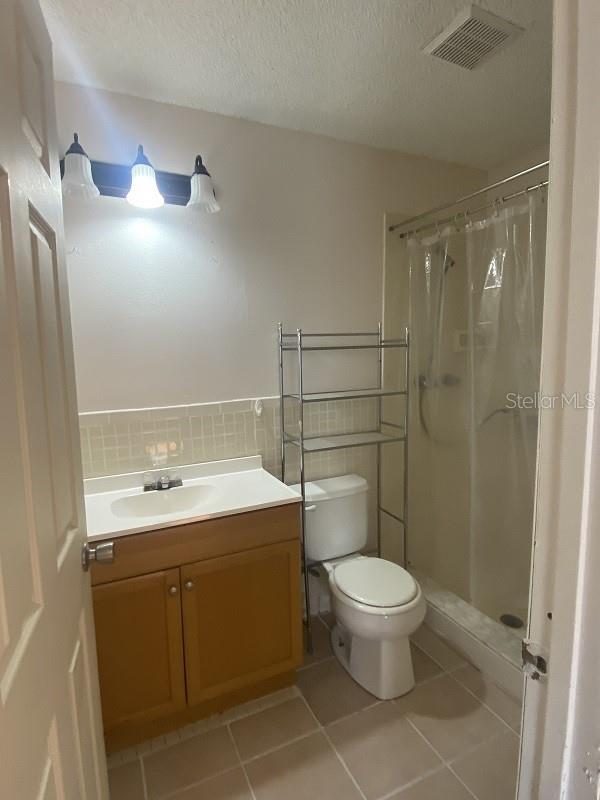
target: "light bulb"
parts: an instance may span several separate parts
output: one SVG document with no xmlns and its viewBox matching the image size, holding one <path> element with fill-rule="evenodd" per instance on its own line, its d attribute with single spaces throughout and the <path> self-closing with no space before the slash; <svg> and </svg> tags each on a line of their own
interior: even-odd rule
<svg viewBox="0 0 600 800">
<path fill-rule="evenodd" d="M 214 213 L 220 211 L 220 206 L 215 196 L 214 188 L 211 177 L 206 168 L 202 162 L 202 158 L 198 155 L 195 162 L 195 170 L 191 177 L 190 196 L 187 206 L 196 208 L 207 213 Z"/>
<path fill-rule="evenodd" d="M 126 197 L 127 201 L 134 206 L 147 209 L 156 208 L 164 205 L 164 199 L 157 187 L 155 170 L 143 152 L 143 147 L 139 144 L 137 157 L 131 169 L 132 178 L 131 187 Z"/>
<path fill-rule="evenodd" d="M 80 144 L 78 134 L 75 133 L 73 142 L 65 154 L 64 165 L 64 172 L 62 180 L 62 189 L 63 195 L 85 200 L 97 198 L 100 193 L 93 180 L 90 160 Z"/>
</svg>

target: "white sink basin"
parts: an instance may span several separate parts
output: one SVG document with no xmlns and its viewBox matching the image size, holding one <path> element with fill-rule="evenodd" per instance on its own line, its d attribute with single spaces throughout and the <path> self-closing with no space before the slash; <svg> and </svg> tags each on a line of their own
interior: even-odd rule
<svg viewBox="0 0 600 800">
<path fill-rule="evenodd" d="M 123 518 L 156 517 L 156 516 L 187 512 L 197 509 L 201 511 L 202 506 L 211 500 L 217 488 L 209 484 L 178 487 L 165 490 L 156 490 L 123 497 L 115 500 L 111 503 L 111 511 L 116 517 Z"/>
<path fill-rule="evenodd" d="M 260 455 L 217 462 L 180 466 L 178 470 L 184 485 L 166 490 L 142 491 L 146 473 L 141 472 L 85 480 L 85 500 L 88 540 L 122 536 L 235 514 L 262 509 L 278 505 L 301 502 L 301 495 L 263 469 Z M 161 477 L 163 470 L 156 470 L 152 477 Z"/>
</svg>

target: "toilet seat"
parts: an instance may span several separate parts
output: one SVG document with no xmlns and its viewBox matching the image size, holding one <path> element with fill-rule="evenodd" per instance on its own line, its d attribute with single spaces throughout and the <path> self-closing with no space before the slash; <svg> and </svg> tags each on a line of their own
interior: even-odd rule
<svg viewBox="0 0 600 800">
<path fill-rule="evenodd" d="M 383 559 L 372 557 L 358 557 L 343 562 L 336 566 L 334 572 L 334 578 L 337 588 L 346 596 L 356 602 L 376 608 L 391 608 L 405 605 L 414 600 L 418 593 L 418 586 L 415 580 L 405 569 L 394 563 Z"/>
</svg>

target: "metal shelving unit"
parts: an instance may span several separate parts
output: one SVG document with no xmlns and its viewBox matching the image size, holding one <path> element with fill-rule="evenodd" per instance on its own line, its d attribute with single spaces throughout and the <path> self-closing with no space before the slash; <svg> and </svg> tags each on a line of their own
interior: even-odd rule
<svg viewBox="0 0 600 800">
<path fill-rule="evenodd" d="M 305 454 L 372 445 L 377 447 L 377 550 L 381 553 L 381 514 L 386 514 L 402 524 L 406 543 L 408 508 L 408 433 L 410 354 L 408 327 L 402 340 L 383 339 L 381 321 L 376 331 L 330 333 L 332 332 L 305 332 L 300 328 L 294 333 L 284 332 L 282 323 L 278 323 L 278 337 L 282 481 L 286 483 L 286 453 L 288 445 L 297 448 L 299 455 L 300 484 L 302 496 L 302 562 L 305 596 L 305 621 L 307 650 L 312 653 L 310 589 L 304 537 L 306 514 L 305 473 Z M 372 388 L 335 391 L 304 392 L 304 354 L 309 352 L 362 351 L 377 351 L 378 363 L 378 385 Z M 378 430 L 319 436 L 305 436 L 304 405 L 310 403 L 365 398 L 376 398 L 378 403 Z M 381 493 L 381 446 L 393 442 L 404 442 L 403 518 L 383 508 Z M 401 348 L 406 349 L 405 368 L 405 386 L 401 390 L 384 389 L 383 350 Z M 383 398 L 405 396 L 404 425 L 387 422 L 383 419 Z M 297 374 L 294 391 L 286 391 L 284 371 L 285 353 L 295 353 Z M 286 431 L 285 400 L 298 402 L 298 435 L 291 435 Z M 342 344 L 318 344 L 323 339 L 350 342 Z M 365 338 L 373 343 L 362 343 Z"/>
</svg>

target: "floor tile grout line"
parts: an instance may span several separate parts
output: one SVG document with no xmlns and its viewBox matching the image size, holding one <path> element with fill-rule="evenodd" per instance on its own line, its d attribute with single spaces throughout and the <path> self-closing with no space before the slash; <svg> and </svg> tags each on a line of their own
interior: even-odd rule
<svg viewBox="0 0 600 800">
<path fill-rule="evenodd" d="M 420 737 L 435 754 L 439 758 L 441 763 L 433 769 L 428 771 L 411 782 L 397 787 L 378 800 L 384 800 L 435 773 L 446 767 L 464 787 L 472 797 L 477 798 L 452 767 L 452 763 L 458 759 L 469 755 L 475 751 L 482 743 L 480 742 L 464 751 L 458 756 L 450 761 L 444 758 L 441 754 L 418 728 L 406 715 L 402 714 L 396 705 L 393 701 L 386 701 L 391 703 L 398 712 L 399 716 L 407 720 L 413 729 L 417 732 Z M 319 721 L 313 711 L 306 697 L 300 690 L 300 694 L 306 706 L 318 725 L 318 730 L 322 731 L 343 764 L 346 770 L 355 781 L 354 777 L 345 763 L 343 758 L 333 743 L 323 725 Z M 334 725 L 348 719 L 362 712 L 387 702 L 378 700 L 373 703 L 363 708 L 348 714 L 327 724 Z M 442 669 L 441 673 L 417 684 L 417 686 L 422 686 L 426 684 L 450 674 L 445 668 L 438 664 L 437 665 Z M 503 731 L 483 741 L 491 741 L 506 735 L 506 731 Z M 485 705 L 480 699 L 473 695 L 479 704 Z M 515 732 L 504 722 L 504 726 L 513 733 Z M 296 740 L 306 737 L 298 737 Z M 278 749 L 286 745 L 281 745 Z"/>
<path fill-rule="evenodd" d="M 340 752 L 338 751 L 326 730 L 323 727 L 322 732 L 324 737 L 329 744 L 338 760 L 354 785 L 363 800 L 367 800 L 366 796 Z"/>
<path fill-rule="evenodd" d="M 480 703 L 510 731 L 514 735 L 520 740 L 521 736 L 519 732 L 517 732 L 502 717 L 489 706 L 469 688 L 453 677 L 453 675 L 449 673 L 448 675 L 456 684 L 462 688 Z"/>
<path fill-rule="evenodd" d="M 313 717 L 320 731 L 332 749 L 337 759 L 340 763 L 353 784 L 357 790 L 360 796 L 364 800 L 368 800 L 354 776 L 325 729 L 316 716 L 309 704 L 305 697 L 302 697 L 309 712 Z M 376 706 L 380 703 L 374 703 L 367 707 L 371 708 Z M 358 711 L 352 713 L 359 713 Z M 352 714 L 347 716 L 352 716 Z"/>
<path fill-rule="evenodd" d="M 424 647 L 411 639 L 410 640 L 411 644 L 417 648 L 441 668 L 444 673 L 448 673 L 466 666 L 470 663 L 457 654 L 457 656 L 464 662 L 452 667 L 446 666 Z"/>
<path fill-rule="evenodd" d="M 430 770 L 428 770 L 420 776 L 405 784 L 401 784 L 376 800 L 387 800 L 398 793 L 445 768 L 450 768 L 450 764 L 429 741 L 406 715 L 402 713 L 393 700 L 391 701 L 378 701 L 364 708 L 343 717 L 328 724 L 334 725 L 340 722 L 367 710 L 387 703 L 391 704 L 394 709 L 398 714 L 399 718 L 407 721 L 429 748 L 440 759 L 440 763 Z M 316 720 L 330 744 L 337 754 L 351 776 L 353 776 L 336 747 L 323 726 Z M 311 713 L 315 716 L 305 697 L 304 699 Z M 469 754 L 473 751 L 470 749 L 460 756 Z M 464 786 L 474 798 L 475 796 L 469 788 Z M 432 677 L 429 681 L 442 676 L 440 675 Z M 464 785 L 462 780 L 456 776 L 459 781 Z M 473 748 L 474 751 L 480 743 Z"/>
<path fill-rule="evenodd" d="M 325 726 L 322 725 L 316 716 L 306 698 L 301 693 L 300 697 L 307 708 L 317 727 L 305 733 L 288 740 L 248 758 L 243 759 L 240 755 L 241 760 L 244 765 L 252 763 L 261 758 L 276 752 L 292 744 L 294 744 L 316 733 L 324 730 Z M 334 725 L 343 720 L 346 720 L 368 709 L 371 709 L 382 704 L 382 701 L 377 700 L 367 706 L 337 719 L 328 724 Z"/>
<path fill-rule="evenodd" d="M 364 794 L 342 756 L 331 739 L 325 728 L 317 718 L 302 690 L 296 685 L 296 695 L 279 698 L 263 707 L 254 708 L 233 719 L 225 720 L 217 720 L 215 715 L 214 724 L 198 731 L 190 731 L 189 735 L 179 736 L 176 742 L 168 741 L 168 734 L 160 738 L 160 743 L 142 752 L 143 744 L 135 748 L 136 756 L 131 761 L 139 759 L 145 800 L 149 798 L 144 762 L 145 758 L 188 739 L 225 727 L 232 742 L 239 763 L 252 796 L 256 800 L 246 769 L 245 765 L 304 739 L 317 732 L 321 732 L 333 750 L 337 758 L 363 798 Z M 230 726 L 235 722 L 257 715 L 297 698 L 301 698 L 317 728 L 249 759 L 242 759 Z M 441 670 L 440 674 L 432 676 L 420 682 L 416 686 L 423 686 L 446 675 L 458 686 L 463 689 L 498 720 L 506 730 L 491 737 L 488 741 L 505 736 L 509 732 L 519 738 L 519 734 L 498 714 L 470 689 L 459 681 L 454 675 L 458 670 L 467 668 L 468 662 L 450 668 L 446 667 L 419 645 L 413 642 L 413 646 L 431 660 Z M 439 753 L 411 720 L 402 715 L 442 762 L 436 769 L 423 774 L 413 782 L 399 787 L 379 799 L 383 800 L 421 780 L 445 766 L 467 790 L 474 797 L 473 793 L 451 766 L 453 762 L 470 754 L 480 746 L 481 742 L 450 761 L 441 757 Z M 332 721 L 328 724 L 333 725 L 380 705 L 385 701 L 376 700 L 368 705 Z M 226 773 L 234 767 L 230 767 L 187 787 L 179 787 L 176 792 L 165 796 L 165 800 L 180 792 L 199 785 L 205 781 Z M 303 668 L 308 669 L 328 661 L 334 660 L 336 656 L 330 656 Z M 127 757 L 113 766 L 131 763 Z M 319 624 L 330 630 L 324 620 L 319 617 Z"/>
<path fill-rule="evenodd" d="M 242 765 L 249 765 L 262 758 L 277 752 L 288 746 L 299 742 L 320 731 L 318 727 L 317 729 L 313 729 L 303 734 L 299 735 L 280 744 L 261 752 L 258 754 L 242 760 Z"/>
<path fill-rule="evenodd" d="M 474 692 L 455 677 L 455 673 L 470 666 L 477 669 L 474 665 L 465 660 L 465 663 L 449 668 L 445 667 L 423 648 L 411 640 L 411 643 L 420 650 L 443 670 L 442 674 L 429 678 L 416 685 L 419 686 L 429 683 L 445 675 L 449 677 L 458 685 L 476 699 L 505 726 L 520 739 L 521 736 L 520 732 L 516 731 L 513 727 L 479 697 Z M 500 687 L 496 687 L 508 697 L 514 700 Z M 485 676 L 482 670 L 478 670 L 481 674 Z"/>
<path fill-rule="evenodd" d="M 295 699 L 301 699 L 317 726 L 315 729 L 296 737 L 247 759 L 241 757 L 230 726 L 239 719 L 220 723 L 218 726 L 196 733 L 189 737 L 185 737 L 182 741 L 186 741 L 190 738 L 207 734 L 222 727 L 227 728 L 229 736 L 232 738 L 237 756 L 246 776 L 245 765 L 278 751 L 287 746 L 302 740 L 317 732 L 323 732 L 338 756 L 338 752 L 326 733 L 325 728 L 317 718 L 303 693 L 299 689 L 298 696 L 287 698 L 278 703 L 254 711 L 238 719 L 247 718 L 271 709 Z M 149 800 L 145 771 L 144 759 L 157 753 L 177 744 L 179 742 L 171 742 L 145 753 L 138 753 L 135 759 L 140 761 L 146 795 L 145 800 Z M 183 791 L 199 785 L 210 779 L 226 773 L 233 768 L 229 767 L 192 784 L 187 785 L 160 797 L 159 800 L 168 800 Z M 377 699 L 366 706 L 332 721 L 332 725 L 350 718 L 362 712 L 377 707 L 385 702 Z M 348 771 L 345 762 L 343 767 Z"/>
<path fill-rule="evenodd" d="M 323 664 L 324 663 L 335 659 L 335 655 L 331 655 L 323 658 L 309 664 L 305 664 L 297 668 L 297 672 L 302 672 L 312 668 Z"/>
<path fill-rule="evenodd" d="M 112 754 L 109 758 L 119 757 L 119 762 L 109 765 L 108 770 L 113 769 L 136 760 L 152 756 L 168 748 L 218 729 L 226 725 L 276 707 L 299 697 L 301 693 L 298 687 L 295 685 L 287 689 L 295 689 L 296 693 L 289 696 L 277 698 L 261 707 L 246 711 L 234 719 L 217 719 L 234 711 L 236 707 L 210 716 L 202 718 L 181 728 L 144 741 L 122 751 Z M 177 741 L 170 741 L 169 737 L 184 731 L 188 731 L 185 735 L 177 737 Z M 251 703 L 268 699 L 272 695 L 266 695 L 247 702 Z M 188 730 L 195 726 L 201 726 L 201 730 Z M 124 758 L 120 758 L 121 752 L 126 754 Z M 287 690 L 278 690 L 275 695 Z"/>
<path fill-rule="evenodd" d="M 499 732 L 481 739 L 475 744 L 462 751 L 457 755 L 450 758 L 444 758 L 441 754 L 418 727 L 414 721 L 407 716 L 405 718 L 435 752 L 441 758 L 445 765 L 449 767 L 458 760 L 471 755 L 480 747 L 485 744 L 498 740 L 506 735 L 505 731 Z"/>
<path fill-rule="evenodd" d="M 437 765 L 434 769 L 428 771 L 411 782 L 398 786 L 377 800 L 384 800 L 409 787 L 445 768 L 450 770 L 474 799 L 479 800 L 454 771 L 449 763 L 441 754 L 429 741 L 406 715 L 402 714 L 396 705 L 392 701 L 392 705 L 398 713 L 400 718 L 405 719 L 425 743 L 435 754 L 439 758 L 441 763 Z M 325 729 L 325 726 L 321 725 L 305 697 L 302 697 L 309 711 L 340 761 L 363 797 L 365 796 L 349 768 Z M 383 704 L 384 701 L 378 701 L 364 708 L 343 717 L 330 723 L 332 725 L 361 713 L 361 712 Z M 461 757 L 469 754 L 478 747 L 480 742 L 472 750 L 470 749 L 461 755 Z"/>
<path fill-rule="evenodd" d="M 502 733 L 497 733 L 489 737 L 483 738 L 474 745 L 465 750 L 458 755 L 449 759 L 445 759 L 446 766 L 450 767 L 458 761 L 474 754 L 481 746 L 495 742 L 506 736 L 506 732 L 500 732 Z"/>
<path fill-rule="evenodd" d="M 245 779 L 251 795 L 252 800 L 256 800 L 256 796 L 252 785 L 250 780 L 244 763 L 241 757 L 235 738 L 231 729 L 231 723 L 227 723 L 226 725 L 228 733 L 237 757 Z"/>
<path fill-rule="evenodd" d="M 442 755 L 420 730 L 414 722 L 407 717 L 405 717 L 410 724 L 443 762 L 443 764 L 455 777 L 464 787 L 475 800 L 480 800 L 477 796 L 456 771 L 454 765 L 457 761 L 471 755 L 476 752 L 481 745 L 496 741 L 506 735 L 506 732 L 502 732 L 481 740 L 476 744 L 450 759 L 444 758 Z"/>
<path fill-rule="evenodd" d="M 446 764 L 447 768 L 451 773 L 466 790 L 475 800 L 480 800 L 477 796 L 473 791 L 464 781 L 457 773 L 454 769 L 450 764 Z"/>
<path fill-rule="evenodd" d="M 429 677 L 417 682 L 416 680 L 413 689 L 416 689 L 420 687 L 425 686 L 442 677 L 449 673 L 444 672 L 440 672 L 440 673 Z M 397 699 L 399 698 L 393 698 L 392 701 Z M 399 696 L 402 697 L 403 695 Z"/>
<path fill-rule="evenodd" d="M 140 766 L 142 781 L 144 800 L 149 800 L 149 795 L 146 776 L 145 767 L 144 762 L 142 756 L 138 754 L 138 758 Z"/>
<path fill-rule="evenodd" d="M 334 725 L 340 722 L 345 721 L 363 712 L 364 711 L 372 709 L 387 702 L 378 699 L 361 708 L 344 715 L 329 722 L 325 725 L 319 722 L 307 699 L 303 698 L 305 702 L 309 707 L 311 713 L 317 720 L 320 727 L 324 728 L 331 725 Z"/>
<path fill-rule="evenodd" d="M 242 764 L 235 764 L 212 774 L 208 775 L 201 779 L 192 783 L 181 786 L 173 790 L 154 798 L 149 798 L 149 800 L 177 800 L 181 793 L 194 789 L 203 785 L 209 781 L 227 774 L 236 769 L 241 768 Z"/>
<path fill-rule="evenodd" d="M 446 762 L 446 766 L 455 777 L 476 800 L 480 799 L 456 771 L 454 765 L 457 761 L 473 754 L 483 744 L 492 742 L 507 734 L 503 733 L 478 743 L 477 745 L 471 748 L 451 761 Z M 518 781 L 518 765 L 515 777 Z M 515 793 L 517 788 L 515 787 Z"/>
<path fill-rule="evenodd" d="M 279 694 L 281 691 L 286 693 L 285 697 L 277 698 L 275 702 L 271 702 L 243 713 L 232 718 L 223 719 L 222 724 L 224 725 L 233 723 L 247 718 L 259 713 L 275 708 L 300 696 L 300 691 L 296 683 L 291 686 L 272 694 Z M 248 703 L 258 703 L 263 700 L 273 696 L 271 695 L 264 695 L 266 696 L 256 698 Z M 236 706 L 221 712 L 224 717 L 235 712 Z"/>
<path fill-rule="evenodd" d="M 409 789 L 430 777 L 445 769 L 447 765 L 443 763 L 438 765 L 434 768 L 428 770 L 420 776 L 412 780 L 393 789 L 380 797 L 376 798 L 376 800 L 388 800 L 398 793 Z"/>
<path fill-rule="evenodd" d="M 116 752 L 115 753 L 107 754 L 107 766 L 109 771 L 112 769 L 134 762 L 141 756 L 136 745 Z"/>
<path fill-rule="evenodd" d="M 478 799 L 468 786 L 464 783 L 451 767 L 449 761 L 443 757 L 439 750 L 433 745 L 408 716 L 404 716 L 406 720 L 437 756 L 441 760 L 443 765 L 451 771 L 472 797 L 476 800 Z"/>
</svg>

